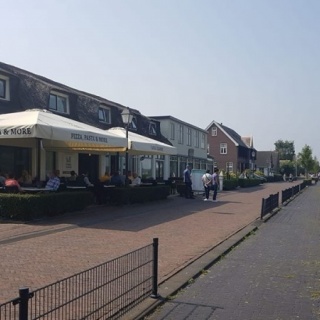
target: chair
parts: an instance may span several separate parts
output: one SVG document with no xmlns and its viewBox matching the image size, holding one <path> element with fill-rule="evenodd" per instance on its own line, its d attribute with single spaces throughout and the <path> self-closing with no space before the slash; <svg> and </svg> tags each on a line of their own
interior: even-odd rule
<svg viewBox="0 0 320 320">
<path fill-rule="evenodd" d="M 5 186 L 5 192 L 8 193 L 18 193 L 20 192 L 18 187 L 16 186 Z"/>
</svg>

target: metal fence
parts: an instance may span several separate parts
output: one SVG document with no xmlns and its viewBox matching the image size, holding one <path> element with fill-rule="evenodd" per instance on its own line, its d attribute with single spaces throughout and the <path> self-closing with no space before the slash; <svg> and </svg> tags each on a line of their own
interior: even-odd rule
<svg viewBox="0 0 320 320">
<path fill-rule="evenodd" d="M 53 319 L 59 320 L 84 319 L 118 319 L 124 315 L 143 300 L 148 297 L 157 297 L 158 275 L 158 238 L 155 238 L 151 244 L 115 259 L 74 275 L 52 284 L 30 292 L 28 288 L 23 288 L 19 290 L 19 297 L 0 305 L 0 320 L 8 320 Z"/>
<path fill-rule="evenodd" d="M 261 215 L 261 219 L 263 219 L 263 217 L 269 213 L 270 213 L 275 209 L 279 207 L 279 193 L 273 195 L 271 195 L 267 198 L 263 198 L 262 201 Z M 281 202 L 282 204 L 297 194 L 306 187 L 306 183 L 304 182 L 300 184 L 287 189 L 283 190 L 281 194 Z"/>
<path fill-rule="evenodd" d="M 279 192 L 275 194 L 271 194 L 268 198 L 263 198 L 262 201 L 261 215 L 261 219 L 266 215 L 269 213 L 271 213 L 274 209 L 278 208 L 279 204 Z"/>
<path fill-rule="evenodd" d="M 287 189 L 286 189 L 282 191 L 281 203 L 283 204 L 284 203 L 288 200 L 293 196 L 293 189 L 292 187 Z"/>
</svg>

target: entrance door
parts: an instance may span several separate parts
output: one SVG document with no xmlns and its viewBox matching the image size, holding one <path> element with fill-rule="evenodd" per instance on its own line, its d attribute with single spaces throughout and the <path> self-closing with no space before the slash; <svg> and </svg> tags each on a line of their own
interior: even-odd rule
<svg viewBox="0 0 320 320">
<path fill-rule="evenodd" d="M 97 180 L 99 179 L 99 157 L 98 155 L 88 154 L 84 154 L 80 153 L 79 156 L 79 161 L 78 166 L 80 175 L 86 173 L 88 173 L 89 180 L 93 183 Z"/>
</svg>

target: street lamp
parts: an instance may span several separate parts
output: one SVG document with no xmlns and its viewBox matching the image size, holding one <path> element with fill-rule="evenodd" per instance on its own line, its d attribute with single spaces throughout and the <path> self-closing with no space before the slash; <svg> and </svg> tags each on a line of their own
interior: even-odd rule
<svg viewBox="0 0 320 320">
<path fill-rule="evenodd" d="M 125 163 L 126 161 L 125 168 L 125 173 L 126 179 L 125 183 L 127 186 L 128 182 L 128 160 L 129 162 L 128 147 L 129 143 L 128 132 L 129 124 L 131 123 L 133 116 L 131 113 L 129 108 L 125 108 L 122 112 L 121 115 L 124 126 L 125 124 L 126 132 L 126 137 L 127 141 L 126 154 Z"/>
</svg>

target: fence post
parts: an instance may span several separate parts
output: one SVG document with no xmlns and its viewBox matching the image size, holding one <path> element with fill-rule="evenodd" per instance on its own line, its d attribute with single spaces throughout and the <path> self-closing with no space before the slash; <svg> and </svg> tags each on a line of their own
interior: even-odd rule
<svg viewBox="0 0 320 320">
<path fill-rule="evenodd" d="M 20 288 L 19 291 L 19 299 L 20 297 L 19 306 L 19 320 L 28 320 L 28 308 L 29 292 L 29 288 Z"/>
<path fill-rule="evenodd" d="M 261 213 L 260 219 L 263 219 L 265 208 L 265 200 L 266 199 L 262 198 L 262 202 Z"/>
<path fill-rule="evenodd" d="M 159 297 L 158 292 L 158 250 L 159 242 L 158 238 L 154 238 L 153 241 L 153 285 L 151 297 L 153 298 L 157 298 Z"/>
</svg>

